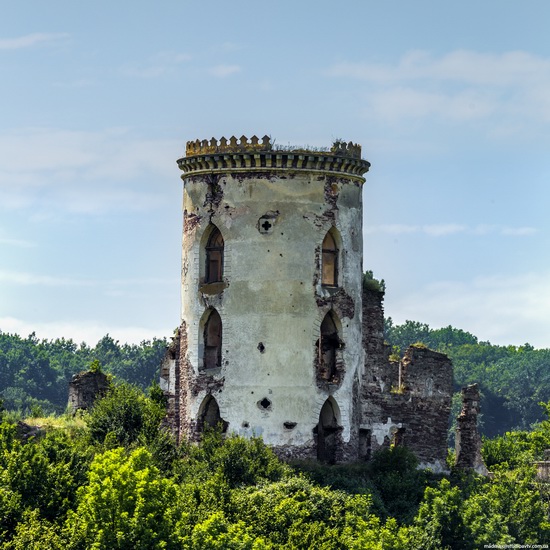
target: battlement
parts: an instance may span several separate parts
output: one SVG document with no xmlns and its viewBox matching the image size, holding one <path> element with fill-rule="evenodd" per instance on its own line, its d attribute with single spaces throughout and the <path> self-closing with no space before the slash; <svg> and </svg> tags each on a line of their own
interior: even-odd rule
<svg viewBox="0 0 550 550">
<path fill-rule="evenodd" d="M 209 140 L 202 140 L 188 141 L 186 144 L 186 157 L 218 153 L 249 153 L 260 152 L 313 153 L 330 154 L 332 155 L 360 159 L 361 157 L 361 147 L 359 144 L 347 143 L 341 140 L 335 141 L 330 149 L 287 146 L 274 146 L 269 136 L 265 135 L 260 139 L 254 135 L 250 139 L 243 135 L 239 138 L 233 136 L 227 140 L 224 136 L 218 140 L 214 137 Z"/>
<path fill-rule="evenodd" d="M 183 177 L 194 174 L 231 171 L 232 172 L 268 171 L 272 172 L 282 170 L 319 172 L 339 174 L 364 181 L 363 174 L 369 170 L 371 163 L 361 158 L 361 146 L 351 142 L 347 143 L 341 140 L 335 141 L 330 149 L 288 146 L 275 146 L 270 137 L 266 135 L 261 139 L 254 135 L 250 139 L 243 135 L 239 138 L 234 137 L 217 139 L 188 141 L 186 145 L 186 156 L 178 160 L 178 165 L 184 173 Z"/>
</svg>

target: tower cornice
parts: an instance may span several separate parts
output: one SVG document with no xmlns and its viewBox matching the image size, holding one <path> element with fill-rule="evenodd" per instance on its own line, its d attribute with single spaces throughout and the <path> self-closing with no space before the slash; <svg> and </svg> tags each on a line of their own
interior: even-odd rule
<svg viewBox="0 0 550 550">
<path fill-rule="evenodd" d="M 249 140 L 245 135 L 238 139 L 233 136 L 229 140 L 225 138 L 218 139 L 189 141 L 186 145 L 186 156 L 178 160 L 178 165 L 183 172 L 182 178 L 192 175 L 211 173 L 301 171 L 344 176 L 364 182 L 363 174 L 369 170 L 371 163 L 361 158 L 361 145 L 336 140 L 330 149 L 291 147 L 278 147 L 273 145 L 268 135 L 260 139 L 253 135 Z"/>
</svg>

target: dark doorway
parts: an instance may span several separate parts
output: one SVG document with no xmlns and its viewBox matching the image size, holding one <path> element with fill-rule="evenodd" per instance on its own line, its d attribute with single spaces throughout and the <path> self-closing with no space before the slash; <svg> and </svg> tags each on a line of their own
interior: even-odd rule
<svg viewBox="0 0 550 550">
<path fill-rule="evenodd" d="M 338 454 L 341 444 L 341 432 L 342 428 L 339 424 L 339 412 L 337 404 L 331 396 L 325 402 L 320 412 L 317 428 L 317 457 L 319 461 L 331 464 L 336 463 Z"/>
</svg>

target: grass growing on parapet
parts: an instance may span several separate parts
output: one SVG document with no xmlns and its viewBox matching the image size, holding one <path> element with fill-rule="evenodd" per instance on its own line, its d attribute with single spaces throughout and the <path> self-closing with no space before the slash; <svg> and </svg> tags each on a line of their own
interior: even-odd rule
<svg viewBox="0 0 550 550">
<path fill-rule="evenodd" d="M 411 348 L 412 347 L 419 349 L 428 349 L 428 346 L 426 345 L 422 342 L 416 342 L 412 344 L 411 343 Z"/>
<path fill-rule="evenodd" d="M 363 275 L 363 279 L 362 283 L 364 291 L 365 290 L 377 291 L 385 294 L 386 287 L 384 279 L 377 280 L 374 276 L 372 270 L 367 270 Z"/>
</svg>

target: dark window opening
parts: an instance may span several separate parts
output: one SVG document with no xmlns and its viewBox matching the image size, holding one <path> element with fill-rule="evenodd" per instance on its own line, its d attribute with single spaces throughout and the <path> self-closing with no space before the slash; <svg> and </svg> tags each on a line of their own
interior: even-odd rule
<svg viewBox="0 0 550 550">
<path fill-rule="evenodd" d="M 220 316 L 216 310 L 212 310 L 204 327 L 204 346 L 203 369 L 209 369 L 221 367 L 222 332 L 222 324 Z"/>
<path fill-rule="evenodd" d="M 338 285 L 338 250 L 334 239 L 330 232 L 328 232 L 325 237 L 322 244 L 322 274 L 321 281 L 323 286 L 332 286 L 334 287 Z"/>
<path fill-rule="evenodd" d="M 318 370 L 319 378 L 331 382 L 338 382 L 337 355 L 337 350 L 343 346 L 338 335 L 337 327 L 331 314 L 330 313 L 325 316 L 320 328 L 320 337 L 317 342 L 318 364 Z"/>
<path fill-rule="evenodd" d="M 365 460 L 369 460 L 371 456 L 371 443 L 372 431 L 369 429 L 359 429 L 359 458 Z"/>
<path fill-rule="evenodd" d="M 214 228 L 208 240 L 206 247 L 205 283 L 221 282 L 223 278 L 223 264 L 224 242 L 223 238 L 219 229 Z"/>
<path fill-rule="evenodd" d="M 341 427 L 338 420 L 339 414 L 338 408 L 336 402 L 330 397 L 324 404 L 320 412 L 316 433 L 317 441 L 317 456 L 318 460 L 331 464 L 336 463 L 341 445 Z"/>
<path fill-rule="evenodd" d="M 393 434 L 391 444 L 392 447 L 404 446 L 405 442 L 404 443 L 405 435 L 405 428 L 401 427 L 402 428 L 397 428 Z"/>
<path fill-rule="evenodd" d="M 216 428 L 221 425 L 222 433 L 226 432 L 228 425 L 228 423 L 221 418 L 219 406 L 215 398 L 210 395 L 206 397 L 201 406 L 198 418 L 198 431 L 203 432 L 206 427 Z"/>
</svg>

